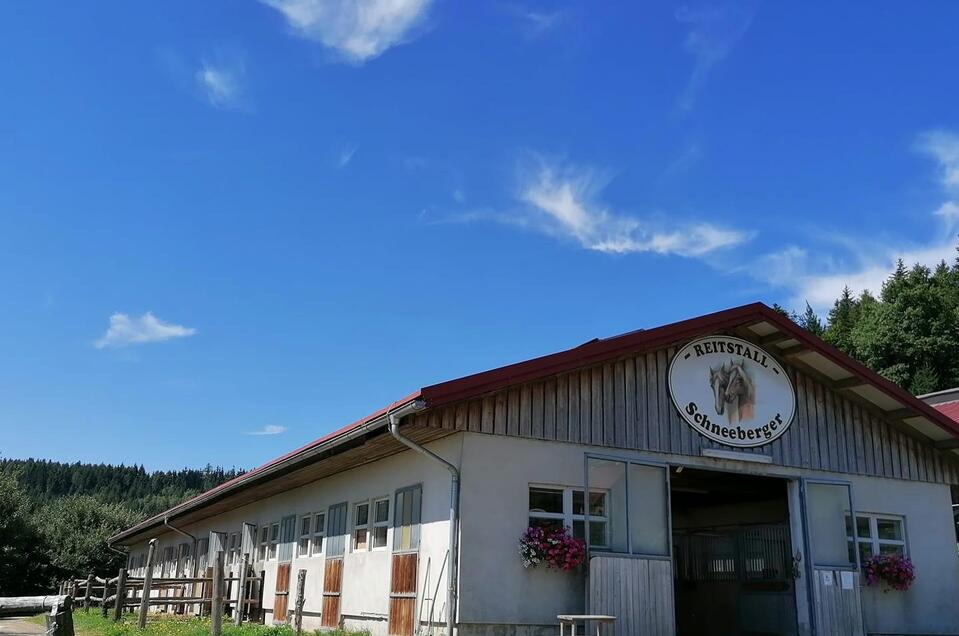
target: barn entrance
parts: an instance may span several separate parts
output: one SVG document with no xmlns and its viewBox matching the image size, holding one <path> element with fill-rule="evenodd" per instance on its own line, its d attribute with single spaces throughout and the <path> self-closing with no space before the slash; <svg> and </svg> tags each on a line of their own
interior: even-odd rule
<svg viewBox="0 0 959 636">
<path fill-rule="evenodd" d="M 678 468 L 673 470 L 670 479 L 676 626 L 677 636 L 794 636 L 797 632 L 793 551 L 790 540 L 789 511 L 786 480 L 733 473 Z"/>
</svg>

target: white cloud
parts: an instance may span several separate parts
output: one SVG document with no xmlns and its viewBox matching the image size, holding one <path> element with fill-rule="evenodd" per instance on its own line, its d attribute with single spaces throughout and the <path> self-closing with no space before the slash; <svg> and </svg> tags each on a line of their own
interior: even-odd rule
<svg viewBox="0 0 959 636">
<path fill-rule="evenodd" d="M 889 240 L 871 240 L 860 235 L 853 237 L 832 236 L 831 241 L 845 246 L 847 252 L 839 258 L 814 254 L 809 249 L 791 246 L 765 256 L 750 268 L 755 278 L 790 291 L 792 304 L 801 308 L 807 301 L 816 311 L 826 312 L 847 285 L 855 295 L 867 290 L 877 295 L 900 259 L 908 268 L 918 263 L 932 268 L 942 261 L 952 263 L 957 256 L 956 247 L 959 228 L 959 136 L 947 131 L 931 131 L 919 136 L 916 147 L 921 153 L 931 156 L 938 163 L 940 184 L 948 198 L 930 215 L 939 219 L 939 228 L 925 241 L 906 243 L 900 238 Z"/>
<path fill-rule="evenodd" d="M 676 12 L 675 17 L 679 22 L 691 25 L 684 41 L 684 49 L 693 57 L 694 63 L 693 71 L 680 98 L 680 107 L 684 110 L 691 110 L 712 69 L 725 59 L 735 45 L 749 29 L 756 12 L 756 6 L 752 1 L 743 2 L 705 9 L 691 9 L 685 6 Z"/>
<path fill-rule="evenodd" d="M 413 37 L 413 33 L 423 22 L 433 0 L 260 0 L 281 13 L 295 32 L 305 38 L 319 43 L 335 52 L 345 60 L 354 63 L 360 64 L 379 56 L 389 48 L 407 42 Z"/>
<path fill-rule="evenodd" d="M 108 329 L 104 335 L 93 344 L 97 348 L 109 348 L 164 341 L 177 338 L 189 337 L 197 333 L 196 329 L 161 321 L 150 312 L 146 312 L 141 317 L 134 317 L 121 313 L 115 313 L 110 316 Z"/>
<path fill-rule="evenodd" d="M 358 146 L 352 144 L 348 144 L 341 149 L 337 159 L 337 163 L 340 168 L 346 167 L 352 160 L 358 149 Z"/>
<path fill-rule="evenodd" d="M 237 64 L 227 65 L 203 62 L 195 74 L 196 85 L 207 102 L 216 108 L 225 109 L 231 109 L 237 107 L 240 103 L 243 92 L 242 82 L 244 74 L 244 66 Z"/>
<path fill-rule="evenodd" d="M 917 144 L 918 150 L 931 156 L 938 162 L 940 170 L 940 177 L 943 187 L 948 190 L 959 190 L 959 135 L 949 131 L 937 130 L 927 132 L 920 135 Z"/>
<path fill-rule="evenodd" d="M 539 158 L 537 168 L 528 175 L 521 186 L 519 197 L 529 207 L 512 220 L 521 225 L 555 236 L 573 239 L 585 248 L 602 252 L 619 254 L 647 252 L 694 257 L 704 256 L 714 251 L 739 245 L 749 240 L 753 233 L 718 226 L 705 222 L 691 222 L 678 224 L 674 227 L 665 227 L 661 223 L 613 213 L 596 200 L 607 180 L 593 171 L 553 166 Z"/>
<path fill-rule="evenodd" d="M 269 436 L 282 434 L 288 430 L 287 427 L 278 425 L 266 425 L 262 429 L 255 431 L 249 431 L 244 433 L 245 435 L 258 436 Z"/>
</svg>

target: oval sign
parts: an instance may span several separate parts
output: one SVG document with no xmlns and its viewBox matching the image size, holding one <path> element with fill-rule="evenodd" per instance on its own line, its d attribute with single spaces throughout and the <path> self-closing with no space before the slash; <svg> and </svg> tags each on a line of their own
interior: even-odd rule
<svg viewBox="0 0 959 636">
<path fill-rule="evenodd" d="M 796 400 L 793 384 L 783 367 L 769 353 L 749 342 L 735 337 L 709 336 L 690 342 L 677 352 L 669 367 L 669 390 L 672 400 L 686 422 L 699 433 L 717 442 L 734 447 L 755 447 L 770 443 L 786 432 L 794 417 Z"/>
</svg>

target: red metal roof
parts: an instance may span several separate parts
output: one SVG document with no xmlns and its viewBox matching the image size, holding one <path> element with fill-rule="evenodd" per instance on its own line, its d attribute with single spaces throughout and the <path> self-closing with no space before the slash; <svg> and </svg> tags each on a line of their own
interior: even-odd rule
<svg viewBox="0 0 959 636">
<path fill-rule="evenodd" d="M 270 469 L 286 463 L 295 463 L 298 458 L 321 446 L 336 446 L 337 439 L 385 415 L 390 409 L 414 400 L 423 400 L 429 408 L 485 394 L 508 386 L 526 382 L 586 366 L 603 360 L 654 349 L 710 332 L 758 322 L 767 322 L 854 375 L 858 376 L 937 425 L 952 435 L 959 437 L 959 401 L 932 407 L 800 327 L 784 316 L 763 303 L 754 303 L 650 329 L 633 331 L 619 336 L 592 340 L 571 349 L 425 387 L 355 422 L 199 495 L 116 535 L 111 541 L 136 533 L 163 522 L 164 517 L 172 518 L 221 494 L 257 480 Z M 954 405 L 955 410 L 942 408 Z"/>
<path fill-rule="evenodd" d="M 933 406 L 936 410 L 957 422 L 959 422 L 959 400 L 955 401 L 935 404 Z"/>
</svg>

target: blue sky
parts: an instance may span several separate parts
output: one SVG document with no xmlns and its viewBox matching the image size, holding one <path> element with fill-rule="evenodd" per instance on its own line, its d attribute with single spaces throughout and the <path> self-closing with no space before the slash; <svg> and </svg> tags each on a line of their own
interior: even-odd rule
<svg viewBox="0 0 959 636">
<path fill-rule="evenodd" d="M 37 1 L 0 4 L 0 78 L 0 455 L 177 467 L 217 464 L 253 467 L 424 385 L 575 345 L 584 341 L 758 300 L 826 309 L 843 285 L 875 289 L 898 257 L 930 264 L 953 256 L 959 218 L 958 3 L 739 3 L 451 2 L 447 0 L 241 0 L 87 4 Z"/>
</svg>

